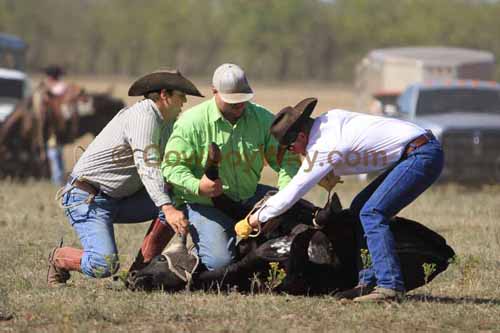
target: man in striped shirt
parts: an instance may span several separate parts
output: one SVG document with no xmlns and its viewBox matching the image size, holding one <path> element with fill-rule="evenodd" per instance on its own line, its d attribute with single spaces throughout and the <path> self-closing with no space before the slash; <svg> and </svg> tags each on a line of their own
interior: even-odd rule
<svg viewBox="0 0 500 333">
<path fill-rule="evenodd" d="M 182 234 L 186 233 L 188 223 L 182 211 L 177 210 L 173 205 L 159 167 L 166 143 L 171 133 L 173 124 L 186 100 L 186 95 L 190 95 L 203 97 L 197 88 L 177 71 L 158 71 L 146 75 L 134 82 L 128 92 L 129 96 L 144 96 L 143 100 L 130 107 L 120 110 L 88 147 L 73 169 L 69 180 L 62 192 L 62 203 L 69 221 L 79 236 L 83 249 L 64 247 L 54 248 L 49 257 L 48 285 L 53 286 L 64 285 L 69 278 L 69 271 L 79 271 L 90 277 L 106 277 L 116 272 L 119 266 L 118 253 L 114 236 L 113 223 L 137 223 L 157 218 L 157 221 L 143 243 L 142 250 L 144 261 L 148 261 L 160 252 L 175 232 Z"/>
</svg>

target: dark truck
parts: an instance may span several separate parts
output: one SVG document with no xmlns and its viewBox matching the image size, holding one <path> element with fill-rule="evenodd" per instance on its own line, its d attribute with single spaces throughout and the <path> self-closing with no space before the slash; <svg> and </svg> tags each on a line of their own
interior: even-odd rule
<svg viewBox="0 0 500 333">
<path fill-rule="evenodd" d="M 413 122 L 426 129 L 430 129 L 442 144 L 445 152 L 445 166 L 442 176 L 442 180 L 458 181 L 465 184 L 497 184 L 500 180 L 500 84 L 489 81 L 455 80 L 448 80 L 423 83 L 418 83 L 408 86 L 397 100 L 395 111 L 385 115 L 403 119 Z"/>
</svg>

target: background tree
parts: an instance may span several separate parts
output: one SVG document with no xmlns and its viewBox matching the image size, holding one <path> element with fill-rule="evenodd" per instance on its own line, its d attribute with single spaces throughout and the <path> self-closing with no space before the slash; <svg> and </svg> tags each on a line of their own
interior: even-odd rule
<svg viewBox="0 0 500 333">
<path fill-rule="evenodd" d="M 133 0 L 0 0 L 0 31 L 15 34 L 26 40 L 30 46 L 27 62 L 29 71 L 37 71 L 51 63 L 59 63 L 72 73 L 136 75 L 160 67 L 176 67 L 190 75 L 209 75 L 218 64 L 231 61 L 240 64 L 254 77 L 269 80 L 290 80 L 303 79 L 352 81 L 354 65 L 371 49 L 394 46 L 425 45 L 455 46 L 489 50 L 500 56 L 500 40 L 496 37 L 500 28 L 500 1 L 439 0 L 255 0 L 251 1 L 239 0 L 150 0 L 146 3 Z"/>
</svg>

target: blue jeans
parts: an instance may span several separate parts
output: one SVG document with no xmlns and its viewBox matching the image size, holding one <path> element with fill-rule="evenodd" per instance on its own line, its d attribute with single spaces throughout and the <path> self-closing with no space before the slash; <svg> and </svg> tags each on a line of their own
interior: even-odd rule
<svg viewBox="0 0 500 333">
<path fill-rule="evenodd" d="M 64 148 L 61 146 L 57 146 L 53 147 L 47 147 L 47 157 L 49 161 L 49 165 L 50 169 L 52 183 L 58 186 L 62 186 L 64 183 L 64 166 L 62 150 Z"/>
<path fill-rule="evenodd" d="M 359 275 L 359 284 L 377 286 L 390 289 L 404 291 L 405 287 L 398 257 L 395 252 L 395 242 L 389 226 L 393 217 L 401 210 L 413 201 L 438 179 L 443 167 L 444 157 L 440 143 L 433 138 L 426 144 L 416 149 L 390 169 L 379 176 L 355 197 L 351 205 L 351 209 L 360 219 L 369 252 L 371 256 L 372 265 L 368 268 L 361 269 Z M 363 238 L 357 241 L 362 243 Z"/>
<path fill-rule="evenodd" d="M 77 188 L 73 188 L 62 197 L 63 205 L 67 206 L 79 204 L 73 207 L 66 208 L 65 213 L 78 236 L 83 247 L 83 256 L 81 260 L 81 269 L 84 274 L 91 277 L 107 277 L 115 273 L 119 267 L 118 252 L 114 235 L 114 223 L 136 223 L 149 221 L 159 216 L 162 223 L 166 223 L 162 212 L 153 202 L 144 188 L 133 195 L 122 199 L 115 199 L 99 192 L 90 204 L 83 202 L 89 197 L 88 193 Z"/>
<path fill-rule="evenodd" d="M 190 223 L 190 233 L 195 244 L 200 261 L 204 264 L 207 269 L 212 270 L 225 266 L 231 263 L 235 256 L 235 251 L 236 235 L 234 230 L 234 226 L 237 221 L 234 220 L 215 207 L 192 203 L 186 205 L 186 215 Z M 269 186 L 259 184 L 253 197 L 241 202 L 249 211 L 269 190 L 277 190 Z"/>
</svg>

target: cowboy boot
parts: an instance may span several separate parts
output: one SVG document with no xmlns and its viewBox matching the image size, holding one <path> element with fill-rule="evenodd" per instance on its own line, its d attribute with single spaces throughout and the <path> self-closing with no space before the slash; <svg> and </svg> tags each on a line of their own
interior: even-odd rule
<svg viewBox="0 0 500 333">
<path fill-rule="evenodd" d="M 159 218 L 152 221 L 152 223 L 145 237 L 144 238 L 143 242 L 134 262 L 130 267 L 129 272 L 136 270 L 142 269 L 155 257 L 160 255 L 175 233 L 172 228 L 168 225 L 161 223 Z"/>
<path fill-rule="evenodd" d="M 404 300 L 405 296 L 405 292 L 396 290 L 379 287 L 376 287 L 372 292 L 366 295 L 361 296 L 354 298 L 353 302 L 360 303 L 365 303 L 372 302 L 370 303 L 387 302 L 396 302 L 400 303 Z"/>
<path fill-rule="evenodd" d="M 142 254 L 146 263 L 150 262 L 153 258 L 161 254 L 164 249 L 169 242 L 175 234 L 174 230 L 169 225 L 161 223 L 159 218 L 157 218 L 150 234 L 146 236 L 141 247 Z"/>
<path fill-rule="evenodd" d="M 66 281 L 70 279 L 70 271 L 81 271 L 80 263 L 83 255 L 83 250 L 69 247 L 56 247 L 50 252 L 48 260 L 49 266 L 47 276 L 47 282 L 49 287 L 61 287 L 66 285 Z"/>
<path fill-rule="evenodd" d="M 339 300 L 344 299 L 352 300 L 353 299 L 370 294 L 374 289 L 374 288 L 375 287 L 366 285 L 359 284 L 351 289 L 350 289 L 338 292 L 333 295 L 334 298 Z"/>
</svg>

